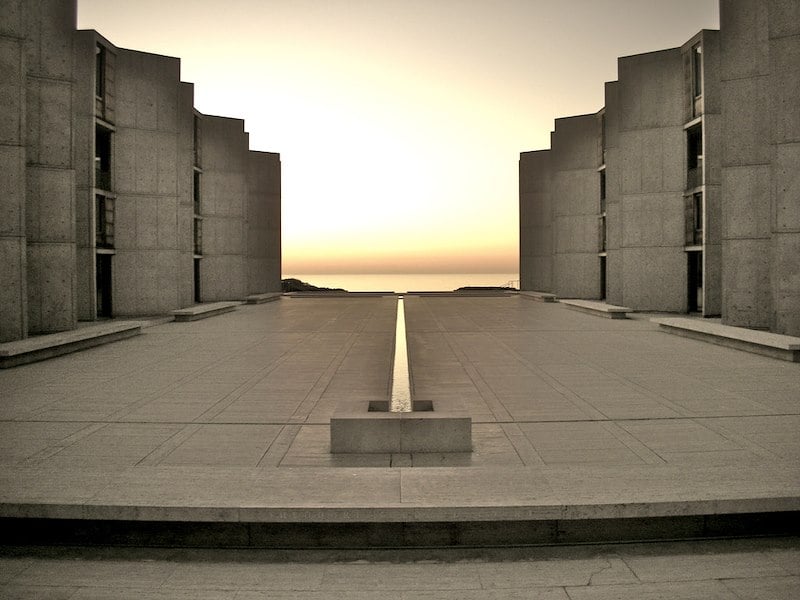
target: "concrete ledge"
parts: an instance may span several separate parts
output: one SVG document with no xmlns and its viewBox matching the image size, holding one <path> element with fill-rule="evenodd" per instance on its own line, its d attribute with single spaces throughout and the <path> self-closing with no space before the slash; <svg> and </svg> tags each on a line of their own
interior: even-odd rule
<svg viewBox="0 0 800 600">
<path fill-rule="evenodd" d="M 284 294 L 291 298 L 356 298 L 363 297 L 370 298 L 375 297 L 396 296 L 395 292 L 391 291 L 363 292 L 331 291 L 310 291 L 306 292 L 292 292 Z"/>
<path fill-rule="evenodd" d="M 558 298 L 555 294 L 543 292 L 533 291 L 521 291 L 517 293 L 524 298 L 536 301 L 543 302 L 558 302 Z"/>
<path fill-rule="evenodd" d="M 434 403 L 413 402 L 413 412 L 388 412 L 388 402 L 351 401 L 340 404 L 330 421 L 330 432 L 331 452 L 335 454 L 362 453 L 427 453 L 472 452 L 471 417 L 452 402 L 438 400 Z M 370 410 L 377 404 L 385 405 L 379 410 Z M 430 410 L 418 410 L 424 406 Z"/>
<path fill-rule="evenodd" d="M 0 344 L 0 368 L 8 368 L 39 361 L 131 337 L 141 333 L 141 323 L 133 321 L 122 321 L 83 326 L 69 331 L 32 337 L 17 341 Z"/>
<path fill-rule="evenodd" d="M 632 309 L 625 307 L 608 304 L 604 302 L 598 301 L 571 299 L 560 299 L 559 302 L 571 309 L 607 318 L 616 319 L 624 319 L 628 317 L 626 313 L 634 311 Z"/>
<path fill-rule="evenodd" d="M 258 304 L 275 301 L 279 299 L 283 294 L 279 292 L 269 293 L 255 294 L 247 296 L 246 301 L 247 304 Z"/>
<path fill-rule="evenodd" d="M 204 303 L 172 311 L 172 314 L 176 322 L 187 322 L 206 318 L 235 310 L 242 302 L 226 302 Z"/>
<path fill-rule="evenodd" d="M 474 290 L 442 291 L 409 291 L 405 294 L 424 297 L 505 297 L 517 293 L 517 291 L 510 288 L 507 291 L 490 289 L 482 290 L 478 289 Z"/>
<path fill-rule="evenodd" d="M 730 326 L 698 319 L 677 318 L 655 318 L 650 321 L 657 324 L 661 329 L 670 333 L 719 345 L 792 362 L 800 362 L 800 338 L 744 328 Z"/>
</svg>

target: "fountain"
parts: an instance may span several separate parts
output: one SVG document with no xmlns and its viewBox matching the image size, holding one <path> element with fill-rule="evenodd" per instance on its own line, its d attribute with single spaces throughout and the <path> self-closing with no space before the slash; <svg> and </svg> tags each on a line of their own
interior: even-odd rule
<svg viewBox="0 0 800 600">
<path fill-rule="evenodd" d="M 413 398 L 406 335 L 404 297 L 398 296 L 394 354 L 390 400 L 347 401 L 340 404 L 331 419 L 331 453 L 408 453 L 431 452 L 471 452 L 471 418 L 459 403 L 449 400 L 417 400 Z"/>
</svg>

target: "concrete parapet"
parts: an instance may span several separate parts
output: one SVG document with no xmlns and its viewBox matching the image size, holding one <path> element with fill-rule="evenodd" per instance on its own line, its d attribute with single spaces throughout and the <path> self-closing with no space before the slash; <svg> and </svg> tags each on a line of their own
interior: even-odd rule
<svg viewBox="0 0 800 600">
<path fill-rule="evenodd" d="M 549 293 L 544 292 L 532 291 L 520 291 L 518 294 L 524 298 L 536 301 L 543 302 L 553 303 L 559 301 L 557 295 Z"/>
<path fill-rule="evenodd" d="M 141 333 L 141 322 L 126 321 L 85 327 L 65 332 L 38 336 L 16 341 L 0 344 L 0 368 L 8 368 L 39 361 L 131 337 Z"/>
<path fill-rule="evenodd" d="M 174 317 L 176 322 L 183 322 L 199 320 L 235 310 L 242 302 L 229 301 L 231 302 L 225 302 L 205 303 L 172 311 L 171 313 Z"/>
<path fill-rule="evenodd" d="M 455 297 L 459 296 L 480 297 L 490 297 L 507 296 L 517 292 L 509 288 L 508 290 L 492 289 L 473 289 L 449 291 L 407 291 L 406 295 L 433 297 L 439 296 L 444 297 Z"/>
<path fill-rule="evenodd" d="M 277 292 L 270 293 L 254 294 L 247 296 L 246 301 L 247 304 L 259 304 L 279 300 L 283 293 Z"/>
<path fill-rule="evenodd" d="M 607 318 L 616 319 L 626 319 L 628 312 L 634 312 L 631 308 L 613 305 L 598 301 L 579 300 L 573 299 L 561 299 L 560 303 L 564 304 L 568 308 Z"/>
<path fill-rule="evenodd" d="M 322 290 L 318 291 L 313 291 L 291 292 L 284 294 L 292 298 L 335 298 L 372 297 L 379 297 L 392 296 L 397 295 L 392 291 L 360 292 L 336 291 L 327 291 Z"/>
<path fill-rule="evenodd" d="M 725 325 L 719 323 L 687 318 L 655 318 L 650 321 L 657 324 L 661 329 L 674 334 L 704 341 L 719 345 L 793 362 L 800 362 L 800 338 L 744 328 Z"/>
</svg>

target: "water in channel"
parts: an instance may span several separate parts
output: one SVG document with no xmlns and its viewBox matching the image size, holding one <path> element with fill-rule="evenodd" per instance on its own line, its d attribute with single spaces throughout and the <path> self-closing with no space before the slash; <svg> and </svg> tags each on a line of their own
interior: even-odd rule
<svg viewBox="0 0 800 600">
<path fill-rule="evenodd" d="M 403 296 L 399 296 L 397 303 L 396 334 L 390 405 L 390 412 L 411 412 L 412 407 L 407 348 L 404 306 Z"/>
</svg>

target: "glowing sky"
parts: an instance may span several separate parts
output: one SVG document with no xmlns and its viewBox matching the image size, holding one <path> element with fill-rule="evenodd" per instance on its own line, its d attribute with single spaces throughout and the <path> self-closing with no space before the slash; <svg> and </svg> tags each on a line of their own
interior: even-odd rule
<svg viewBox="0 0 800 600">
<path fill-rule="evenodd" d="M 518 156 L 521 151 L 548 147 L 554 118 L 597 111 L 603 105 L 603 82 L 616 79 L 616 57 L 678 46 L 702 28 L 718 28 L 718 0 L 225 0 L 79 0 L 78 27 L 96 29 L 117 46 L 181 57 L 183 80 L 195 83 L 195 105 L 201 112 L 245 119 L 252 149 L 281 152 L 283 177 L 283 273 L 366 272 L 516 272 L 518 259 Z"/>
</svg>

